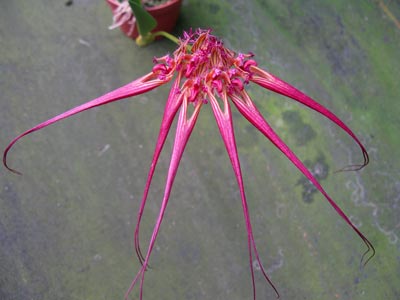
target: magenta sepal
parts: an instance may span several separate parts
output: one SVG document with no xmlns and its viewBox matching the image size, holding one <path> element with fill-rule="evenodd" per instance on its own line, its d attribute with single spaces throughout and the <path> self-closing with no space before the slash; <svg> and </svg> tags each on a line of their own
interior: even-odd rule
<svg viewBox="0 0 400 300">
<path fill-rule="evenodd" d="M 253 249 L 262 274 L 274 290 L 279 299 L 279 294 L 277 289 L 268 276 L 265 271 L 259 256 L 253 234 L 251 222 L 245 192 L 241 169 L 236 144 L 232 120 L 232 115 L 229 103 L 225 92 L 221 94 L 223 105 L 223 109 L 219 106 L 218 101 L 209 89 L 208 94 L 210 102 L 218 127 L 233 168 L 237 181 L 239 187 L 246 227 L 247 231 L 248 241 L 249 263 L 251 275 L 253 294 L 253 299 L 256 300 L 256 292 L 252 253 L 253 253 Z"/>
<path fill-rule="evenodd" d="M 164 113 L 159 132 L 150 168 L 147 178 L 138 213 L 134 236 L 135 251 L 142 265 L 144 258 L 141 251 L 139 238 L 140 224 L 147 198 L 151 183 L 158 160 L 166 139 L 171 127 L 173 121 L 178 110 L 182 103 L 183 95 L 179 90 L 181 78 L 179 73 L 170 90 L 170 93 L 167 102 L 165 106 Z"/>
<path fill-rule="evenodd" d="M 250 69 L 252 73 L 250 80 L 251 81 L 267 89 L 291 98 L 301 103 L 318 112 L 335 123 L 345 131 L 349 135 L 350 135 L 359 146 L 362 152 L 364 160 L 363 164 L 353 165 L 340 169 L 343 171 L 350 170 L 358 170 L 366 166 L 369 162 L 369 157 L 367 151 L 363 145 L 349 127 L 342 121 L 333 113 L 322 105 L 300 91 L 291 85 L 274 75 L 259 68 L 255 66 L 251 66 Z"/>
<path fill-rule="evenodd" d="M 3 153 L 3 165 L 9 170 L 17 174 L 21 174 L 20 172 L 8 166 L 7 157 L 9 151 L 18 140 L 27 135 L 78 113 L 99 106 L 125 98 L 135 96 L 149 91 L 167 82 L 169 80 L 161 80 L 156 77 L 153 72 L 152 72 L 134 81 L 108 93 L 104 95 L 73 108 L 46 121 L 39 124 L 17 136 L 17 137 L 12 140 Z"/>
<path fill-rule="evenodd" d="M 202 105 L 202 101 L 198 101 L 190 118 L 187 117 L 187 112 L 188 100 L 186 96 L 186 92 L 185 89 L 182 93 L 182 104 L 178 120 L 173 148 L 168 172 L 165 186 L 163 199 L 161 205 L 159 214 L 155 224 L 151 238 L 149 243 L 147 252 L 145 256 L 140 270 L 135 277 L 126 293 L 125 298 L 127 299 L 139 278 L 141 277 L 140 282 L 140 300 L 142 300 L 143 294 L 144 273 L 147 268 L 150 256 L 152 252 L 164 215 L 168 202 L 173 184 L 178 168 L 181 159 L 186 145 L 196 122 Z"/>
<path fill-rule="evenodd" d="M 324 196 L 340 216 L 359 236 L 363 240 L 367 247 L 366 252 L 362 255 L 361 264 L 365 256 L 370 251 L 372 251 L 371 255 L 365 260 L 364 265 L 374 256 L 375 250 L 372 244 L 355 226 L 343 211 L 327 193 L 323 188 L 315 177 L 305 166 L 301 161 L 287 145 L 281 139 L 267 122 L 258 110 L 253 102 L 245 91 L 241 91 L 240 95 L 234 94 L 230 96 L 233 102 L 241 114 L 255 127 L 277 147 L 313 184 Z"/>
</svg>

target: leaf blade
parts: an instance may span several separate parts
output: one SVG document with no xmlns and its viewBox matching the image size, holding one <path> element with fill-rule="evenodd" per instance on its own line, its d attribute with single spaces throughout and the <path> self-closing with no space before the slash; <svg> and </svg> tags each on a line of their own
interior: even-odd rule
<svg viewBox="0 0 400 300">
<path fill-rule="evenodd" d="M 144 37 L 145 36 L 149 33 L 157 26 L 157 22 L 151 14 L 141 5 L 140 0 L 128 0 L 129 4 L 136 18 L 136 23 L 139 34 Z"/>
</svg>

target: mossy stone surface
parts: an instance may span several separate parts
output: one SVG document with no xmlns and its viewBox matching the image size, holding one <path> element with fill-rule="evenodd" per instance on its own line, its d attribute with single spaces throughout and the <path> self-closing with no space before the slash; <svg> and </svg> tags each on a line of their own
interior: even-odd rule
<svg viewBox="0 0 400 300">
<path fill-rule="evenodd" d="M 371 157 L 371 164 L 360 172 L 334 172 L 345 166 L 362 160 L 359 149 L 349 137 L 323 117 L 293 101 L 254 86 L 247 88 L 262 113 L 287 143 L 319 178 L 328 192 L 375 245 L 377 253 L 365 268 L 358 267 L 365 245 L 288 160 L 235 110 L 233 114 L 238 146 L 256 241 L 261 258 L 283 299 L 399 299 L 400 171 L 399 140 L 400 116 L 400 59 L 400 5 L 395 1 L 356 1 L 218 0 L 185 0 L 175 34 L 191 28 L 210 28 L 233 50 L 254 53 L 259 65 L 296 86 L 332 110 L 348 124 L 366 145 Z M 25 174 L 21 177 L 0 169 L 0 300 L 62 300 L 121 299 L 140 266 L 133 249 L 133 230 L 169 87 L 165 86 L 150 93 L 85 112 L 24 138 L 16 144 L 9 156 L 9 164 Z M 0 148 L 4 149 L 13 137 L 42 121 L 148 73 L 153 66 L 152 58 L 174 52 L 174 45 L 164 39 L 141 49 L 119 31 L 108 31 L 112 15 L 105 2 L 94 0 L 55 1 L 14 1 L 0 1 Z M 204 106 L 181 163 L 162 227 L 145 280 L 144 299 L 252 299 L 245 226 L 237 184 L 210 108 Z M 146 248 L 160 205 L 174 134 L 174 124 L 153 181 L 142 225 L 142 247 Z M 256 272 L 257 299 L 276 299 L 273 290 L 263 279 L 260 272 Z M 137 300 L 138 288 L 131 296 Z"/>
</svg>

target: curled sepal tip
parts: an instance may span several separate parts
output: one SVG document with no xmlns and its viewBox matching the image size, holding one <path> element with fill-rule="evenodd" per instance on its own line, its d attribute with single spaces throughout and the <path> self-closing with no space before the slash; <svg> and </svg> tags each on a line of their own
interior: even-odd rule
<svg viewBox="0 0 400 300">
<path fill-rule="evenodd" d="M 21 175 L 22 173 L 10 167 L 7 161 L 7 157 L 10 150 L 22 137 L 46 127 L 64 119 L 89 109 L 107 104 L 111 102 L 145 93 L 165 83 L 169 82 L 173 75 L 172 73 L 165 72 L 162 77 L 154 71 L 147 74 L 132 82 L 85 103 L 77 106 L 39 124 L 24 132 L 11 141 L 4 151 L 3 156 L 3 163 L 5 167 L 13 173 Z"/>
</svg>

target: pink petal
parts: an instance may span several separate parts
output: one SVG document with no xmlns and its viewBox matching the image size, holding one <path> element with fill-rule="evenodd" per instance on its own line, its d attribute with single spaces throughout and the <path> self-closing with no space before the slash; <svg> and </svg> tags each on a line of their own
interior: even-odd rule
<svg viewBox="0 0 400 300">
<path fill-rule="evenodd" d="M 6 168 L 15 173 L 20 174 L 21 173 L 9 167 L 7 163 L 7 155 L 12 146 L 21 138 L 33 132 L 41 129 L 61 120 L 69 117 L 80 112 L 118 100 L 129 97 L 138 95 L 149 91 L 169 81 L 170 78 L 163 80 L 158 79 L 153 73 L 150 73 L 128 84 L 106 94 L 88 102 L 73 108 L 46 121 L 41 123 L 19 135 L 8 145 L 3 154 L 3 163 Z"/>
<path fill-rule="evenodd" d="M 161 152 L 170 129 L 171 125 L 179 107 L 180 107 L 182 102 L 183 96 L 179 89 L 181 78 L 179 73 L 178 76 L 174 82 L 173 86 L 171 88 L 170 92 L 164 111 L 163 119 L 162 120 L 159 133 L 150 168 L 147 178 L 142 199 L 141 200 L 140 207 L 138 213 L 134 236 L 135 249 L 138 257 L 141 263 L 143 263 L 144 259 L 140 249 L 139 235 L 141 218 L 144 210 L 149 190 L 156 166 Z"/>
<path fill-rule="evenodd" d="M 322 105 L 317 102 L 294 87 L 277 77 L 272 74 L 265 71 L 255 66 L 253 66 L 249 69 L 253 72 L 250 80 L 256 83 L 265 88 L 291 98 L 303 104 L 320 113 L 335 123 L 344 130 L 347 134 L 351 136 L 359 146 L 363 154 L 364 162 L 360 165 L 355 165 L 344 168 L 341 170 L 358 170 L 366 166 L 369 162 L 369 157 L 367 151 L 363 145 L 349 127 L 334 114 Z"/>
<path fill-rule="evenodd" d="M 209 89 L 208 94 L 210 102 L 220 132 L 230 159 L 238 184 L 240 192 L 242 204 L 246 226 L 248 238 L 249 262 L 251 274 L 253 291 L 253 298 L 256 299 L 256 293 L 255 282 L 252 258 L 252 251 L 254 248 L 254 253 L 264 277 L 276 292 L 278 298 L 279 298 L 279 294 L 276 288 L 267 275 L 261 262 L 256 246 L 252 231 L 252 227 L 245 193 L 240 164 L 235 139 L 230 106 L 225 93 L 222 93 L 224 107 L 224 111 L 221 110 L 217 100 Z"/>
<path fill-rule="evenodd" d="M 346 221 L 365 243 L 367 247 L 367 251 L 363 255 L 361 262 L 365 256 L 371 249 L 372 253 L 365 262 L 364 265 L 374 256 L 375 252 L 374 248 L 370 241 L 356 228 L 347 216 L 337 204 L 333 201 L 310 171 L 308 170 L 300 160 L 284 142 L 280 138 L 266 121 L 248 95 L 245 91 L 243 91 L 240 98 L 238 95 L 231 95 L 231 99 L 243 116 L 270 140 L 278 149 L 282 151 L 293 164 L 303 173 L 324 196 L 341 217 Z"/>
<path fill-rule="evenodd" d="M 188 140 L 196 122 L 203 101 L 198 101 L 190 119 L 187 118 L 187 110 L 188 100 L 185 94 L 179 116 L 174 144 L 164 193 L 159 214 L 151 237 L 146 255 L 141 268 L 132 282 L 125 296 L 126 300 L 134 287 L 139 277 L 141 277 L 140 290 L 140 300 L 142 300 L 144 276 L 144 272 L 148 265 L 149 259 L 151 254 L 161 225 L 172 187 L 182 155 Z M 186 94 L 186 91 L 181 92 Z"/>
</svg>

